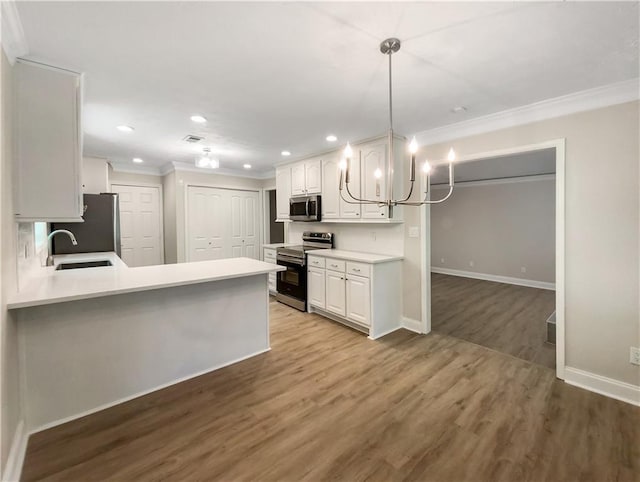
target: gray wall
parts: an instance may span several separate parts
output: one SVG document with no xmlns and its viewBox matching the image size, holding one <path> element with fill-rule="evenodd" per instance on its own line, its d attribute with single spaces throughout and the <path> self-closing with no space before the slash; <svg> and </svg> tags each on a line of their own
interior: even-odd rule
<svg viewBox="0 0 640 482">
<path fill-rule="evenodd" d="M 443 268 L 553 283 L 555 282 L 555 179 L 546 179 L 523 182 L 508 182 L 467 185 L 463 184 L 457 185 L 453 196 L 444 203 L 431 207 L 431 258 L 432 268 Z M 443 195 L 440 190 L 434 190 L 434 196 L 438 197 Z"/>
<path fill-rule="evenodd" d="M 0 222 L 2 235 L 0 239 L 1 302 L 0 315 L 0 365 L 1 373 L 0 396 L 1 402 L 0 425 L 0 471 L 4 473 L 11 442 L 21 416 L 19 393 L 17 325 L 12 312 L 6 310 L 7 299 L 17 292 L 17 224 L 14 219 L 12 196 L 12 142 L 13 136 L 12 107 L 13 89 L 12 68 L 2 50 L 2 76 L 1 80 L 2 110 L 1 115 L 2 119 L 0 173 Z"/>
<path fill-rule="evenodd" d="M 640 382 L 640 367 L 629 364 L 629 346 L 640 344 L 639 279 L 639 161 L 640 103 L 636 101 L 509 128 L 432 145 L 422 149 L 418 158 L 445 159 L 449 146 L 454 146 L 460 156 L 518 147 L 562 138 L 566 140 L 565 157 L 565 264 L 566 304 L 565 315 L 566 365 L 638 386 Z M 427 240 L 408 237 L 410 226 L 419 226 L 419 210 L 406 210 L 405 237 L 405 265 L 419 266 L 421 244 Z M 405 295 L 405 316 L 420 319 L 420 271 L 405 270 L 405 286 L 418 287 Z M 602 186 L 607 186 L 604 196 Z"/>
</svg>

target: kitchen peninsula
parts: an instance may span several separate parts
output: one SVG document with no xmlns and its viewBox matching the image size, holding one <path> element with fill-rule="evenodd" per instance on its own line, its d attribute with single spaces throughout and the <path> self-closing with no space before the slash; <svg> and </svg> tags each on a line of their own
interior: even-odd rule
<svg viewBox="0 0 640 482">
<path fill-rule="evenodd" d="M 268 274 L 285 269 L 276 265 L 246 258 L 129 268 L 113 253 L 56 256 L 54 267 L 42 268 L 8 304 L 8 308 L 16 311 L 21 341 L 22 374 L 24 385 L 26 419 L 29 431 L 38 431 L 242 360 L 269 350 Z M 57 265 L 68 262 L 81 262 L 107 260 L 113 265 L 92 268 L 56 270 Z"/>
</svg>

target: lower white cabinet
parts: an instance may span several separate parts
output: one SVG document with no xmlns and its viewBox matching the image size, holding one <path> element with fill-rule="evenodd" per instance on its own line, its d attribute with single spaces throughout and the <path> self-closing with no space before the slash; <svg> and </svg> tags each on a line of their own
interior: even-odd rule
<svg viewBox="0 0 640 482">
<path fill-rule="evenodd" d="M 402 267 L 401 258 L 392 256 L 372 255 L 342 251 L 353 256 L 352 260 L 345 255 L 333 258 L 327 255 L 308 254 L 308 279 L 307 296 L 309 311 L 317 313 L 365 332 L 373 339 L 378 338 L 401 327 L 402 323 Z M 376 261 L 366 261 L 372 259 Z"/>
<path fill-rule="evenodd" d="M 308 302 L 320 308 L 325 309 L 326 305 L 326 291 L 325 270 L 323 269 L 311 267 L 308 271 L 307 284 L 308 282 Z"/>
<path fill-rule="evenodd" d="M 272 248 L 263 248 L 263 260 L 268 263 L 277 264 L 276 257 L 276 249 Z M 269 275 L 269 292 L 275 294 L 277 290 L 277 273 L 272 271 Z"/>
<path fill-rule="evenodd" d="M 366 325 L 370 325 L 370 311 L 371 307 L 370 282 L 368 278 L 352 275 L 345 276 L 346 290 L 346 318 L 353 321 Z"/>
<path fill-rule="evenodd" d="M 345 277 L 344 273 L 328 270 L 326 270 L 326 309 L 327 311 L 343 317 L 346 315 L 346 304 L 345 281 Z"/>
</svg>

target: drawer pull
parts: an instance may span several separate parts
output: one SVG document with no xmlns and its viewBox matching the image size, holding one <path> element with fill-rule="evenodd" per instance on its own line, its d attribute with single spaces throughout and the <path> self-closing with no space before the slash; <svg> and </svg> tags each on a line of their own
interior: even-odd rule
<svg viewBox="0 0 640 482">
<path fill-rule="evenodd" d="M 360 272 L 361 270 L 358 268 L 352 268 L 352 270 L 356 272 Z"/>
<path fill-rule="evenodd" d="M 337 268 L 339 266 L 336 264 L 331 264 L 331 267 Z"/>
</svg>

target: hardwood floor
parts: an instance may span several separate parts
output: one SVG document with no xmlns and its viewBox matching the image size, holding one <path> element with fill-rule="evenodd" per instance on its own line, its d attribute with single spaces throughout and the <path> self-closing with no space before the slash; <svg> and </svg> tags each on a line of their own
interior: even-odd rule
<svg viewBox="0 0 640 482">
<path fill-rule="evenodd" d="M 640 477 L 640 409 L 557 381 L 550 369 L 438 333 L 423 336 L 401 330 L 376 341 L 315 315 L 303 314 L 280 304 L 272 303 L 272 351 L 262 355 L 49 430 L 30 436 L 22 480 L 89 481 L 93 480 L 138 481 L 155 480 L 286 481 L 363 480 L 386 481 L 638 481 Z"/>
<path fill-rule="evenodd" d="M 432 273 L 432 330 L 487 347 L 529 361 L 551 368 L 555 368 L 555 345 L 546 343 L 546 321 L 555 309 L 555 291 L 512 285 L 468 278 Z"/>
</svg>

